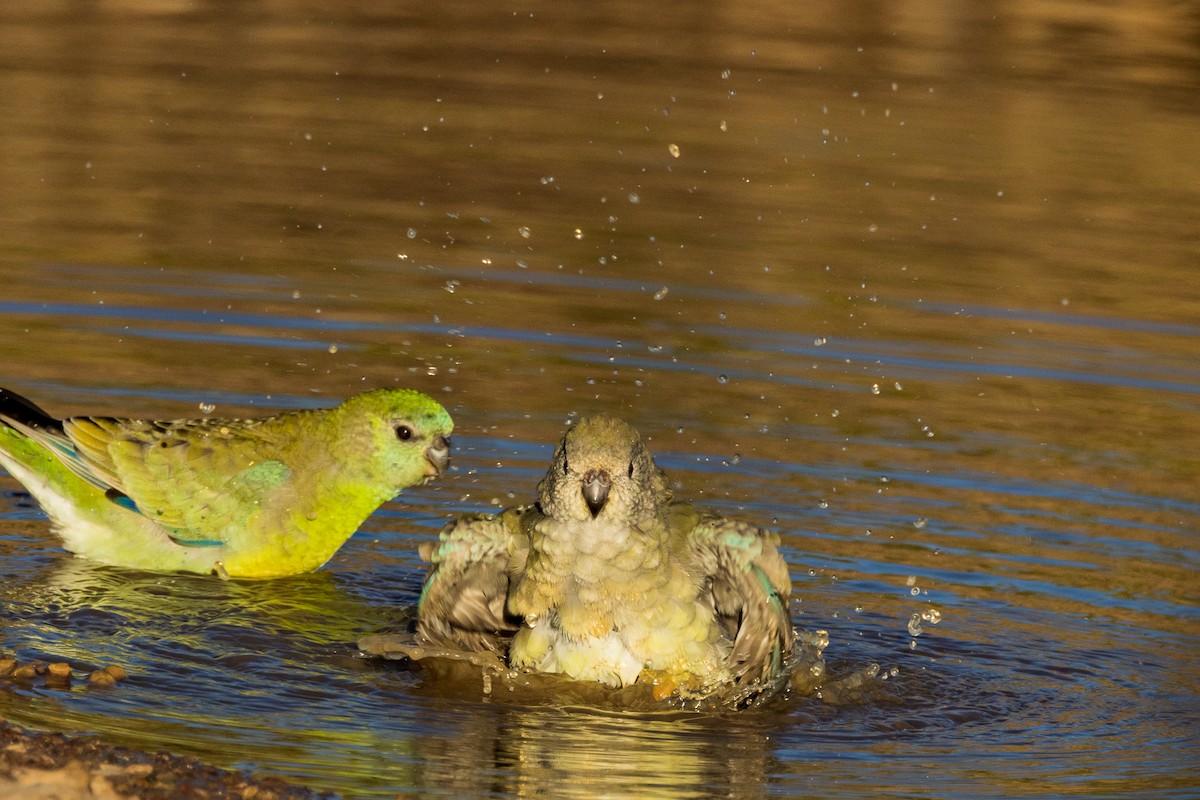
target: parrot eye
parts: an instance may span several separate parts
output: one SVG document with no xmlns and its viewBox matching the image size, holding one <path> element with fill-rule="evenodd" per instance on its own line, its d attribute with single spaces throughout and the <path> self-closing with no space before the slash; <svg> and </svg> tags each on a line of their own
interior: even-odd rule
<svg viewBox="0 0 1200 800">
<path fill-rule="evenodd" d="M 413 437 L 414 433 L 412 428 L 407 425 L 400 424 L 395 429 L 397 438 L 401 441 L 408 441 Z"/>
</svg>

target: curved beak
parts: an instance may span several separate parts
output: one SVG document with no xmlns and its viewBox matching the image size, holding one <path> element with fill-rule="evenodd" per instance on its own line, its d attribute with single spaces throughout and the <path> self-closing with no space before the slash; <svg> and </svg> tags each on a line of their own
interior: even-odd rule
<svg viewBox="0 0 1200 800">
<path fill-rule="evenodd" d="M 605 504 L 611 487 L 611 480 L 609 474 L 604 470 L 589 471 L 584 475 L 582 487 L 583 496 L 593 518 L 596 517 Z"/>
<path fill-rule="evenodd" d="M 439 435 L 433 441 L 430 446 L 425 452 L 425 457 L 428 463 L 426 473 L 427 477 L 437 477 L 445 473 L 450 463 L 450 443 L 448 438 Z"/>
</svg>

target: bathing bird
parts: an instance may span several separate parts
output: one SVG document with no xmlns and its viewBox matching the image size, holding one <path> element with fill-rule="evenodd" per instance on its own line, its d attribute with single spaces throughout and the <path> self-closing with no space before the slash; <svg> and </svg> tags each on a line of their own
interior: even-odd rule
<svg viewBox="0 0 1200 800">
<path fill-rule="evenodd" d="M 443 406 L 415 390 L 387 388 L 355 395 L 334 408 L 293 411 L 258 419 L 199 419 L 160 421 L 82 415 L 58 420 L 15 392 L 0 389 L 0 465 L 25 486 L 49 516 L 66 549 L 87 558 L 112 565 L 151 570 L 214 573 L 222 577 L 266 578 L 307 573 L 324 565 L 374 510 L 404 489 L 445 473 L 453 422 Z"/>
</svg>

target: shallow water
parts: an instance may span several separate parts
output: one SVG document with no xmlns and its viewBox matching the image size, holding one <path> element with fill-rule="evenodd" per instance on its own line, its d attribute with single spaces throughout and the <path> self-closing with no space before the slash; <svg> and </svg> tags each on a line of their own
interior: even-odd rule
<svg viewBox="0 0 1200 800">
<path fill-rule="evenodd" d="M 42 728 L 84 731 L 303 781 L 347 796 L 829 797 L 1200 796 L 1200 590 L 1200 296 L 1195 221 L 1200 210 L 1200 21 L 1182 5 L 1055 3 L 951 10 L 921 1 L 850 11 L 765 2 L 727 6 L 609 4 L 588 11 L 535 2 L 515 12 L 451 3 L 427 11 L 379 11 L 374 4 L 211 6 L 161 2 L 3 7 L 0 29 L 0 381 L 56 412 L 192 417 L 208 402 L 223 416 L 329 404 L 366 387 L 399 383 L 435 394 L 457 419 L 454 470 L 382 508 L 321 573 L 279 582 L 230 582 L 102 568 L 64 555 L 22 487 L 0 475 L 0 653 L 127 667 L 131 677 L 111 692 L 0 683 L 0 716 Z M 796 626 L 829 631 L 829 669 L 844 674 L 877 662 L 891 677 L 869 698 L 805 698 L 737 714 L 645 713 L 448 692 L 412 673 L 358 658 L 357 637 L 400 624 L 412 613 L 423 571 L 414 551 L 452 514 L 529 500 L 565 422 L 600 410 L 622 415 L 645 434 L 683 496 L 780 531 L 794 573 Z"/>
</svg>

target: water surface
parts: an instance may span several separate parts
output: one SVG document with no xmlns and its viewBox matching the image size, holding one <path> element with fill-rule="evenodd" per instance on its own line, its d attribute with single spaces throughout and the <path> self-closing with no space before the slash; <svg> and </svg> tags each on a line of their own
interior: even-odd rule
<svg viewBox="0 0 1200 800">
<path fill-rule="evenodd" d="M 827 797 L 1198 796 L 1200 646 L 1200 296 L 1195 222 L 1200 205 L 1200 21 L 1181 4 L 1038 3 L 953 10 L 920 1 L 849 10 L 761 1 L 747 5 L 610 3 L 585 11 L 537 1 L 512 10 L 449 2 L 433 10 L 382 10 L 369 3 L 216 6 L 159 2 L 4 7 L 0 25 L 0 381 L 55 412 L 177 417 L 330 405 L 361 389 L 398 383 L 434 394 L 457 419 L 454 470 L 384 506 L 320 573 L 274 582 L 231 582 L 103 568 L 65 555 L 20 484 L 0 475 L 0 652 L 127 667 L 131 677 L 111 692 L 0 683 L 0 715 L 34 727 L 92 732 L 128 745 L 196 754 L 215 764 L 285 776 L 345 796 Z M 878 663 L 888 679 L 867 697 L 803 697 L 741 713 L 643 712 L 447 692 L 417 674 L 359 658 L 357 637 L 401 624 L 413 613 L 423 569 L 414 552 L 450 515 L 529 500 L 564 423 L 599 410 L 621 415 L 643 432 L 682 496 L 779 531 L 795 582 L 797 628 L 829 631 L 828 667 L 840 675 Z"/>
</svg>

